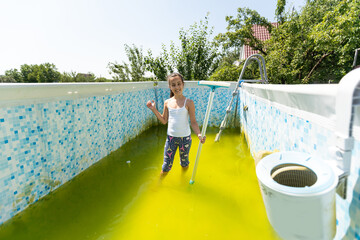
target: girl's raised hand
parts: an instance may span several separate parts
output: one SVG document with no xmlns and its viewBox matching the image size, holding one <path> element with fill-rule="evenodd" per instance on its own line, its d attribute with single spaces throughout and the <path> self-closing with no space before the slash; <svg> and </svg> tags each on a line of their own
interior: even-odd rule
<svg viewBox="0 0 360 240">
<path fill-rule="evenodd" d="M 152 110 L 155 109 L 155 105 L 156 107 L 155 102 L 154 100 L 150 101 L 150 99 L 146 104 L 147 107 Z"/>
</svg>

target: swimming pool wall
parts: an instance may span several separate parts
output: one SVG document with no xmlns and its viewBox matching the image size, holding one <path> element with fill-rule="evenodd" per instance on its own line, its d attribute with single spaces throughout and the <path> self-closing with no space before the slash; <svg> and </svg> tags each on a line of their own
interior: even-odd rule
<svg viewBox="0 0 360 240">
<path fill-rule="evenodd" d="M 159 123 L 154 115 L 145 105 L 146 101 L 156 99 L 158 110 L 162 112 L 163 103 L 169 96 L 169 90 L 166 82 L 144 82 L 140 83 L 46 84 L 0 84 L 0 225 L 4 222 L 23 210 L 28 206 L 64 184 L 148 128 Z M 296 150 L 316 155 L 326 160 L 332 157 L 330 147 L 335 145 L 334 122 L 336 115 L 334 108 L 337 85 L 302 85 L 288 86 L 253 84 L 244 84 L 240 91 L 240 101 L 237 107 L 237 118 L 234 116 L 236 101 L 232 105 L 232 115 L 229 120 L 231 128 L 238 123 L 245 134 L 254 159 L 260 154 L 275 151 Z M 357 109 L 354 129 L 355 145 L 352 154 L 352 165 L 348 188 L 348 196 L 345 200 L 337 195 L 337 232 L 336 239 L 360 239 L 360 185 L 359 174 L 360 144 L 359 109 Z M 195 101 L 197 122 L 201 125 L 204 118 L 210 91 L 208 87 L 198 86 L 196 82 L 185 82 L 184 95 Z M 231 89 L 219 88 L 216 92 L 208 126 L 219 127 L 236 83 L 232 83 Z"/>
<path fill-rule="evenodd" d="M 236 82 L 231 82 L 230 88 L 225 88 L 221 87 L 216 89 L 210 114 L 208 125 L 208 127 L 219 127 L 224 117 L 227 108 L 230 102 L 231 98 L 231 94 L 234 90 L 236 86 Z M 198 86 L 198 82 L 190 81 L 185 81 L 185 87 L 183 93 L 184 95 L 194 101 L 196 112 L 196 119 L 201 126 L 203 121 L 204 120 L 209 98 L 210 88 L 202 85 Z M 232 111 L 229 115 L 228 122 L 228 127 L 239 127 L 240 123 L 240 97 L 235 97 L 231 107 Z M 159 82 L 156 90 L 159 104 L 157 106 L 161 106 L 159 110 L 161 112 L 163 111 L 162 107 L 164 103 L 165 100 L 169 98 L 170 92 L 167 82 Z"/>
<path fill-rule="evenodd" d="M 140 82 L 142 83 L 77 83 L 59 84 L 55 83 L 47 84 L 0 84 L 0 225 L 33 203 L 72 179 L 77 175 L 148 128 L 159 123 L 154 115 L 144 104 L 149 100 L 154 98 L 161 113 L 164 100 L 168 98 L 169 92 L 167 83 Z M 197 82 L 187 82 L 184 94 L 194 100 L 196 109 L 196 117 L 200 125 L 205 115 L 208 100 L 209 88 L 197 86 Z M 217 126 L 221 121 L 226 107 L 230 89 L 219 89 L 216 93 L 210 119 L 209 126 Z"/>
<path fill-rule="evenodd" d="M 246 107 L 247 111 L 241 110 L 241 127 L 246 136 L 250 150 L 255 159 L 266 154 L 276 151 L 299 151 L 308 153 L 321 158 L 326 161 L 333 158 L 332 149 L 335 145 L 336 139 L 335 134 L 335 126 L 336 114 L 335 110 L 337 89 L 338 85 L 294 85 L 290 86 L 282 85 L 264 85 L 244 84 L 240 91 L 241 101 L 241 108 Z M 354 148 L 352 152 L 351 173 L 348 179 L 347 199 L 343 199 L 337 194 L 336 199 L 337 233 L 335 239 L 360 239 L 360 127 L 359 123 L 360 109 L 356 106 L 353 130 L 353 136 L 355 140 Z"/>
</svg>

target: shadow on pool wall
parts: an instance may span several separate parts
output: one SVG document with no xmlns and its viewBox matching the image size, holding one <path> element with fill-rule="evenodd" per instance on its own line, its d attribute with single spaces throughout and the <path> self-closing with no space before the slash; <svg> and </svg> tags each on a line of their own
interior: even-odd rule
<svg viewBox="0 0 360 240">
<path fill-rule="evenodd" d="M 73 178 L 86 169 L 150 127 L 159 124 L 156 118 L 144 103 L 151 99 L 156 99 L 158 107 L 162 113 L 164 99 L 169 98 L 169 90 L 166 82 L 155 86 L 151 81 L 141 83 L 89 83 L 71 84 L 0 84 L 0 225 L 38 200 Z M 196 117 L 200 125 L 204 117 L 208 98 L 208 88 L 198 87 L 196 82 L 187 82 L 184 94 L 195 101 L 197 113 Z M 218 126 L 222 119 L 230 94 L 230 90 L 220 90 L 216 94 L 210 120 L 208 126 Z"/>
<path fill-rule="evenodd" d="M 335 132 L 335 105 L 337 89 L 337 85 L 311 85 L 311 88 L 304 85 L 287 86 L 285 85 L 264 85 L 244 84 L 240 91 L 241 105 L 241 129 L 245 134 L 252 155 L 256 161 L 260 161 L 261 158 L 275 151 L 297 151 L 309 153 L 322 159 L 327 160 L 332 159 L 330 147 L 335 146 L 336 139 Z M 348 181 L 347 198 L 343 199 L 338 195 L 336 195 L 336 218 L 337 231 L 334 239 L 358 239 L 360 235 L 360 180 L 359 176 L 360 172 L 360 134 L 359 122 L 355 122 L 355 126 L 353 126 L 353 134 L 355 141 L 354 148 L 352 152 L 351 172 Z M 360 110 L 358 107 L 355 111 L 355 118 L 360 117 Z"/>
</svg>

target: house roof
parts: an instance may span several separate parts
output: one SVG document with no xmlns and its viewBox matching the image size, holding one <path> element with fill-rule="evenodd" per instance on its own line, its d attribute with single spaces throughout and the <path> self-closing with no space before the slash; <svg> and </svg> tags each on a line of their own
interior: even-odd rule
<svg viewBox="0 0 360 240">
<path fill-rule="evenodd" d="M 253 25 L 252 28 L 253 33 L 254 31 L 254 36 L 258 39 L 262 41 L 265 41 L 269 39 L 270 38 L 270 34 L 266 28 L 260 25 Z M 253 49 L 249 46 L 247 45 L 243 45 L 242 55 L 240 60 L 245 60 L 250 56 L 259 52 L 259 51 Z M 273 26 L 277 27 L 278 25 L 278 23 L 272 23 Z"/>
</svg>

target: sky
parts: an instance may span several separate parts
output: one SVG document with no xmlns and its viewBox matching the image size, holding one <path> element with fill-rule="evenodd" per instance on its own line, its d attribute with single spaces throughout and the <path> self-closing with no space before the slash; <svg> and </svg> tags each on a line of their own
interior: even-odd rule
<svg viewBox="0 0 360 240">
<path fill-rule="evenodd" d="M 107 67 L 109 62 L 127 62 L 124 45 L 135 45 L 143 49 L 145 55 L 150 48 L 154 56 L 158 56 L 163 44 L 168 48 L 173 40 L 178 47 L 179 29 L 187 29 L 196 22 L 204 20 L 207 13 L 209 13 L 209 26 L 214 28 L 214 36 L 220 33 L 225 33 L 227 25 L 225 16 L 236 16 L 238 7 L 247 7 L 254 10 L 271 21 L 275 21 L 275 11 L 277 0 L 137 0 L 0 0 L 0 76 L 7 70 L 15 68 L 19 70 L 22 64 L 32 64 L 53 63 L 60 72 L 92 73 L 99 77 L 112 78 Z M 286 7 L 299 9 L 305 4 L 306 0 L 288 0 Z"/>
</svg>

